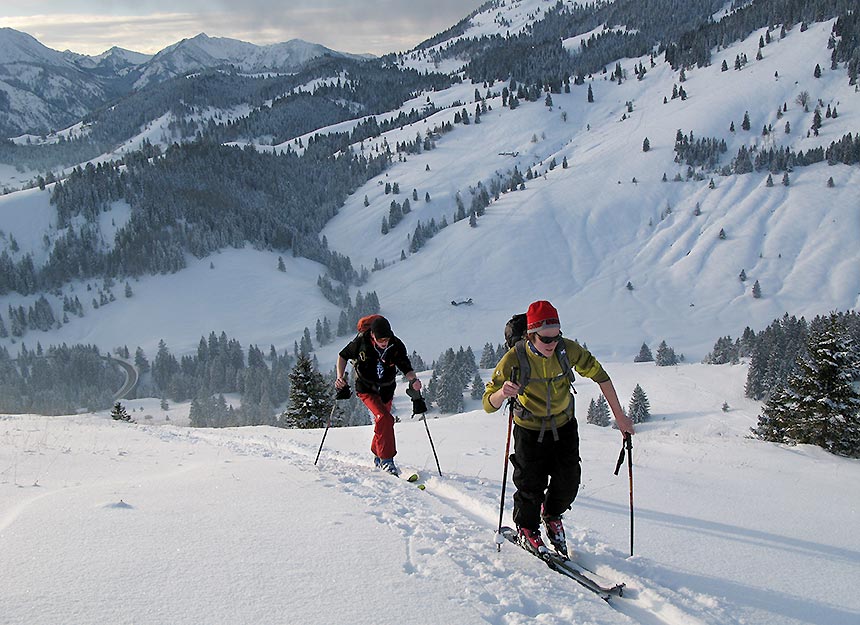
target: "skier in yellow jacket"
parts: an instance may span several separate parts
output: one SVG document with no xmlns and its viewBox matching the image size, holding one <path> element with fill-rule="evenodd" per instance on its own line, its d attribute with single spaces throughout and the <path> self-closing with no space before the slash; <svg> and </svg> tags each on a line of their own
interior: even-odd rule
<svg viewBox="0 0 860 625">
<path fill-rule="evenodd" d="M 555 549 L 566 556 L 567 550 L 561 515 L 569 509 L 577 494 L 581 478 L 578 428 L 574 413 L 574 399 L 571 392 L 572 370 L 598 383 L 622 433 L 634 434 L 633 423 L 623 412 L 613 384 L 603 367 L 591 353 L 574 341 L 562 337 L 558 312 L 549 301 L 536 301 L 529 306 L 526 316 L 526 336 L 503 356 L 497 365 L 483 395 L 483 407 L 488 412 L 496 412 L 508 398 L 513 400 L 514 420 L 514 452 L 510 458 L 514 468 L 513 479 L 515 487 L 513 518 L 523 545 L 536 553 L 547 551 L 538 529 L 542 518 L 549 539 Z"/>
</svg>

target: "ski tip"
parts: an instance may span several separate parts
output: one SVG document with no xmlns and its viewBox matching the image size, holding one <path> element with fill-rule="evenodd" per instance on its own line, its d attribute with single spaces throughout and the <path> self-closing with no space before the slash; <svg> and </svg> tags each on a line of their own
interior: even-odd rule
<svg viewBox="0 0 860 625">
<path fill-rule="evenodd" d="M 413 473 L 406 478 L 408 482 L 415 482 L 419 479 L 419 475 L 417 473 Z"/>
<path fill-rule="evenodd" d="M 420 484 L 416 487 L 420 490 L 425 490 L 425 486 L 424 484 Z"/>
</svg>

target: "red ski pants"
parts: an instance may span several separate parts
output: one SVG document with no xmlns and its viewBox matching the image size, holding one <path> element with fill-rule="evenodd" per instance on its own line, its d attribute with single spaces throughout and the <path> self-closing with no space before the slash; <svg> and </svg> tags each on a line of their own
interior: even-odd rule
<svg viewBox="0 0 860 625">
<path fill-rule="evenodd" d="M 373 415 L 374 423 L 374 433 L 371 445 L 371 450 L 374 455 L 382 459 L 390 459 L 397 455 L 394 430 L 395 419 L 391 413 L 392 400 L 384 402 L 378 394 L 372 393 L 356 393 Z"/>
</svg>

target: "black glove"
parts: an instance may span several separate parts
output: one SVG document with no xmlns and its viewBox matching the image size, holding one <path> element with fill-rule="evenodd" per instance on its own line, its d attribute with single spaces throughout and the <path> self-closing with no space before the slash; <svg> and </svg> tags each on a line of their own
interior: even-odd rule
<svg viewBox="0 0 860 625">
<path fill-rule="evenodd" d="M 349 385 L 345 385 L 345 386 L 337 390 L 335 398 L 337 400 L 345 400 L 351 398 L 351 389 Z"/>
<path fill-rule="evenodd" d="M 413 405 L 413 415 L 425 414 L 428 409 L 425 401 L 421 395 L 420 391 L 416 389 L 415 390 L 411 384 L 407 387 L 406 394 L 412 399 Z"/>
</svg>

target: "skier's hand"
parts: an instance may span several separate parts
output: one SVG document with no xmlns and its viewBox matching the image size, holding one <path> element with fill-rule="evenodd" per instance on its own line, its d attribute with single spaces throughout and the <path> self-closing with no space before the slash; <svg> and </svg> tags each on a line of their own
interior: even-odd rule
<svg viewBox="0 0 860 625">
<path fill-rule="evenodd" d="M 634 426 L 632 420 L 628 417 L 622 413 L 621 415 L 615 415 L 616 422 L 620 431 L 624 434 L 634 435 Z"/>
<path fill-rule="evenodd" d="M 416 391 L 420 391 L 422 387 L 422 385 L 421 380 L 416 377 L 409 382 L 411 388 L 415 389 Z"/>
<path fill-rule="evenodd" d="M 348 382 L 345 376 L 341 376 L 341 377 L 336 378 L 334 385 L 337 390 L 340 390 L 345 387 L 348 386 Z"/>
<path fill-rule="evenodd" d="M 520 390 L 520 386 L 510 381 L 505 381 L 503 385 L 500 390 L 503 398 L 507 399 L 515 396 L 519 394 Z"/>
</svg>

